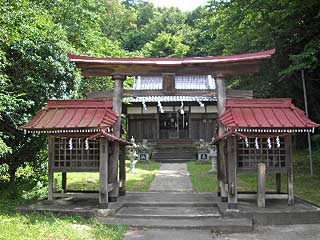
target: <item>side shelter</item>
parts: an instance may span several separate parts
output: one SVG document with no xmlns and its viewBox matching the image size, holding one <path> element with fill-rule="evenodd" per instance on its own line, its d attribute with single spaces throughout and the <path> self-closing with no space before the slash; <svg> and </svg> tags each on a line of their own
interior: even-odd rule
<svg viewBox="0 0 320 240">
<path fill-rule="evenodd" d="M 228 186 L 228 209 L 237 209 L 238 197 L 251 198 L 256 196 L 258 207 L 265 207 L 265 199 L 274 198 L 287 198 L 289 205 L 294 204 L 293 184 L 292 153 L 292 134 L 296 133 L 313 132 L 319 125 L 307 118 L 303 111 L 297 108 L 291 103 L 291 99 L 227 99 L 224 112 L 220 116 L 219 120 L 226 133 L 219 136 L 216 142 L 219 142 L 220 150 L 222 149 L 226 160 L 226 167 Z M 252 195 L 238 193 L 237 188 L 237 172 L 247 172 L 258 173 L 258 192 Z M 265 194 L 265 173 L 271 174 L 275 174 L 276 182 L 276 190 L 277 194 Z M 281 175 L 287 175 L 287 193 L 280 195 L 281 183 Z"/>
<path fill-rule="evenodd" d="M 112 110 L 112 101 L 106 100 L 50 100 L 47 105 L 34 116 L 32 120 L 20 127 L 28 132 L 48 133 L 48 200 L 53 200 L 54 196 L 53 187 L 54 181 L 53 177 L 55 172 L 62 172 L 62 191 L 67 192 L 66 181 L 68 172 L 99 172 L 100 187 L 99 190 L 99 202 L 101 207 L 107 207 L 108 203 L 108 193 L 114 188 L 113 184 L 108 184 L 108 168 L 110 156 L 113 154 L 113 147 L 115 142 L 125 145 L 130 143 L 113 135 L 113 127 L 118 118 L 117 114 Z M 125 183 L 125 179 L 121 182 Z"/>
</svg>

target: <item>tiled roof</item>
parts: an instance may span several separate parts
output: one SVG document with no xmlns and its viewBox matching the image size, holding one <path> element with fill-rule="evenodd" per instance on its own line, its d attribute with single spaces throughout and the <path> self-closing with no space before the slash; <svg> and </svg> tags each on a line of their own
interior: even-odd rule
<svg viewBox="0 0 320 240">
<path fill-rule="evenodd" d="M 182 102 L 180 101 L 187 102 L 194 102 L 201 101 L 206 102 L 211 101 L 217 101 L 216 97 L 204 96 L 196 96 L 198 97 L 190 96 L 148 96 L 146 97 L 131 97 L 125 98 L 126 101 L 133 102 L 177 102 Z"/>
<path fill-rule="evenodd" d="M 208 90 L 215 89 L 215 84 L 214 79 L 210 76 L 212 75 L 184 75 L 180 76 L 175 76 L 175 88 L 179 90 Z M 163 88 L 162 83 L 162 76 L 138 76 L 135 80 L 133 85 L 133 89 L 136 90 L 159 90 Z"/>
<path fill-rule="evenodd" d="M 117 119 L 117 114 L 112 111 L 112 101 L 102 100 L 50 100 L 44 109 L 40 110 L 29 122 L 19 127 L 30 131 L 51 130 L 64 130 L 81 129 L 85 130 L 92 129 L 108 128 L 113 126 Z"/>
<path fill-rule="evenodd" d="M 227 99 L 226 101 L 225 110 L 220 117 L 220 121 L 222 125 L 228 128 L 234 128 L 240 131 L 246 131 L 250 129 L 255 129 L 259 131 L 258 129 L 285 129 L 290 132 L 293 129 L 298 129 L 302 131 L 306 131 L 320 126 L 307 118 L 303 111 L 297 108 L 291 103 L 291 99 Z"/>
</svg>

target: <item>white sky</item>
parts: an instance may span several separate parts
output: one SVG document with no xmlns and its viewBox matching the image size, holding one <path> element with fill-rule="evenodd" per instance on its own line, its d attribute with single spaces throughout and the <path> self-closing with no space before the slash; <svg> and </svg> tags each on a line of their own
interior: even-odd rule
<svg viewBox="0 0 320 240">
<path fill-rule="evenodd" d="M 182 10 L 183 11 L 191 11 L 195 9 L 197 7 L 207 2 L 207 0 L 146 0 L 152 3 L 157 7 L 176 7 Z"/>
</svg>

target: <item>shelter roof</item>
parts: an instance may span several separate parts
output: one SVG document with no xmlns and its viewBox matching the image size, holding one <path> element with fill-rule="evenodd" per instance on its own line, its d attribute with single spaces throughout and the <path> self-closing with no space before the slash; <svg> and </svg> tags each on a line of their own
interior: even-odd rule
<svg viewBox="0 0 320 240">
<path fill-rule="evenodd" d="M 64 130 L 61 132 L 92 132 L 101 129 L 113 127 L 117 119 L 117 114 L 112 111 L 112 101 L 108 100 L 95 100 L 49 100 L 47 105 L 41 110 L 27 123 L 19 128 L 31 131 L 45 131 Z"/>
<path fill-rule="evenodd" d="M 122 144 L 126 145 L 130 145 L 131 143 L 121 138 L 116 137 L 116 136 L 111 133 L 109 133 L 106 131 L 102 129 L 101 128 L 100 132 L 96 133 L 89 137 L 89 139 L 94 139 L 100 137 L 104 137 L 111 140 L 117 141 Z"/>
<path fill-rule="evenodd" d="M 191 74 L 195 75 L 200 74 L 213 74 L 215 73 L 228 74 L 254 73 L 258 72 L 262 61 L 271 57 L 275 53 L 275 49 L 265 51 L 235 55 L 223 56 L 189 57 L 181 58 L 103 58 L 83 56 L 71 54 L 68 54 L 69 60 L 81 68 L 85 76 L 96 76 L 119 75 L 117 74 L 131 76 L 156 75 L 164 73 L 174 73 L 177 75 L 182 75 Z"/>
<path fill-rule="evenodd" d="M 222 139 L 227 138 L 231 136 L 236 136 L 244 139 L 248 137 L 247 136 L 241 133 L 234 130 L 235 129 L 230 129 L 229 131 L 219 136 L 215 139 L 214 138 L 213 144 L 215 144 L 221 140 L 224 140 Z"/>
<path fill-rule="evenodd" d="M 250 132 L 252 130 L 258 132 L 273 132 L 272 129 L 276 129 L 281 132 L 285 131 L 289 132 L 293 130 L 302 131 L 310 131 L 314 128 L 319 127 L 320 125 L 307 118 L 303 111 L 294 106 L 291 102 L 291 99 L 227 99 L 226 101 L 225 110 L 220 117 L 220 121 L 224 127 L 236 129 L 238 131 Z"/>
</svg>

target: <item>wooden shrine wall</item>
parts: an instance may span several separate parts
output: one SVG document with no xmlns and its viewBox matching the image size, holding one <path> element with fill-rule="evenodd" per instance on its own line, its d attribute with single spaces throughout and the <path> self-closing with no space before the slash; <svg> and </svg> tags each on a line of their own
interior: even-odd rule
<svg viewBox="0 0 320 240">
<path fill-rule="evenodd" d="M 154 140 L 158 139 L 158 126 L 157 124 L 158 122 L 156 114 L 145 114 L 143 115 L 129 115 L 128 118 L 128 137 L 130 140 L 131 136 L 133 136 L 137 142 L 141 142 L 143 139 Z"/>
<path fill-rule="evenodd" d="M 239 171 L 256 171 L 258 163 L 265 163 L 266 165 L 267 171 L 278 172 L 285 172 L 288 155 L 285 144 L 285 137 L 279 137 L 279 143 L 277 143 L 277 137 L 270 137 L 270 143 L 268 143 L 268 137 L 261 137 L 261 136 L 256 139 L 255 137 L 248 138 L 248 142 L 247 145 L 244 139 L 239 139 L 237 142 L 237 166 Z"/>
<path fill-rule="evenodd" d="M 156 141 L 160 139 L 170 139 L 170 133 L 160 130 L 160 113 L 154 114 L 142 114 L 128 115 L 128 140 L 133 136 L 137 142 L 141 142 L 143 138 L 144 139 L 148 139 L 150 141 Z M 184 139 L 191 139 L 198 142 L 200 138 L 210 142 L 212 138 L 215 134 L 216 130 L 217 118 L 217 114 L 213 113 L 195 113 L 187 114 L 189 127 L 187 129 L 179 129 L 179 133 L 177 138 Z M 167 131 L 172 131 L 173 135 L 177 129 L 171 129 Z"/>
<path fill-rule="evenodd" d="M 216 114 L 191 114 L 190 135 L 191 139 L 196 140 L 203 139 L 206 141 L 211 141 L 212 137 L 215 136 L 216 131 L 217 127 L 217 118 Z"/>
<path fill-rule="evenodd" d="M 98 140 L 87 140 L 87 138 L 83 138 L 75 137 L 77 138 L 63 137 L 55 137 L 53 147 L 53 160 L 52 167 L 53 171 L 73 172 L 90 171 L 99 171 L 99 157 L 100 153 L 99 146 L 100 145 Z"/>
</svg>

